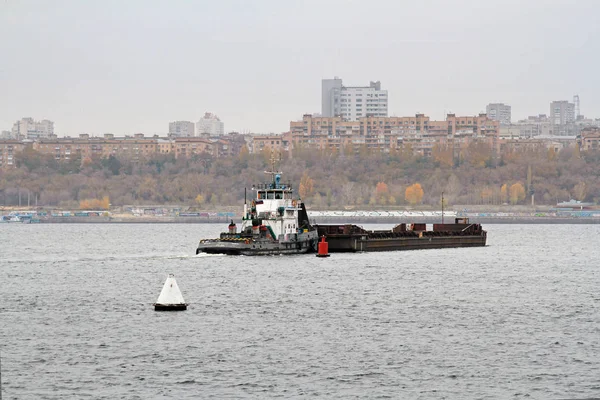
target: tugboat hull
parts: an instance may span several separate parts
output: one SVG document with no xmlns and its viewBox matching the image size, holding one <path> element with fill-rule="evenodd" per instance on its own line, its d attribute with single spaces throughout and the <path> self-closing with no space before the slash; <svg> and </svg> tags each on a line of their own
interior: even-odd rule
<svg viewBox="0 0 600 400">
<path fill-rule="evenodd" d="M 309 232 L 303 236 L 306 236 L 296 241 L 278 242 L 266 240 L 229 241 L 214 239 L 201 240 L 196 250 L 196 254 L 204 253 L 211 254 L 242 255 L 250 256 L 259 255 L 299 254 L 315 252 L 318 238 L 316 232 Z"/>
</svg>

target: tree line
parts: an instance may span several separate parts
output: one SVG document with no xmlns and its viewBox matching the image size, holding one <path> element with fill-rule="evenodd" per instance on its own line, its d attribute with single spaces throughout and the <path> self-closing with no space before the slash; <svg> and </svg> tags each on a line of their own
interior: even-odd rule
<svg viewBox="0 0 600 400">
<path fill-rule="evenodd" d="M 537 204 L 554 205 L 558 202 L 572 199 L 597 203 L 600 197 L 600 155 L 596 152 L 581 152 L 576 148 L 566 148 L 558 152 L 545 149 L 514 151 L 496 155 L 487 147 L 477 143 L 452 156 L 447 149 L 434 148 L 432 157 L 416 156 L 411 151 L 371 152 L 366 147 L 358 152 L 296 148 L 292 154 L 282 153 L 277 168 L 283 172 L 282 181 L 291 183 L 308 206 L 319 209 L 350 207 L 403 207 L 422 206 L 439 207 L 442 192 L 447 205 L 476 205 L 529 204 L 533 195 Z M 269 161 L 272 155 L 268 150 L 258 154 L 250 154 L 245 147 L 236 157 L 215 158 L 207 154 L 175 158 L 172 154 L 157 155 L 136 162 L 120 156 L 83 158 L 75 153 L 70 160 L 60 162 L 29 147 L 15 155 L 16 168 L 0 169 L 0 205 L 72 208 L 101 208 L 129 205 L 179 205 L 201 209 L 211 209 L 240 206 L 244 199 L 244 190 L 268 179 L 264 172 L 270 168 Z"/>
</svg>

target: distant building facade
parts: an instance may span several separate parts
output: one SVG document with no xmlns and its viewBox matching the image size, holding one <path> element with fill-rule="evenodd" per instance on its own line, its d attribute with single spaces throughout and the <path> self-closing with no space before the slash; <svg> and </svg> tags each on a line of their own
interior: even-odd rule
<svg viewBox="0 0 600 400">
<path fill-rule="evenodd" d="M 575 104 L 564 101 L 553 101 L 550 105 L 550 116 L 549 114 L 550 121 L 554 127 L 554 135 L 575 135 L 577 130 L 574 124 L 575 120 Z"/>
<path fill-rule="evenodd" d="M 213 136 L 219 136 L 224 134 L 224 124 L 216 115 L 209 112 L 206 112 L 204 116 L 197 122 L 196 127 L 196 136 L 208 135 Z"/>
<path fill-rule="evenodd" d="M 0 141 L 0 168 L 4 168 L 15 167 L 15 162 L 14 158 L 15 154 L 21 152 L 25 148 L 25 144 L 18 140 L 13 139 L 9 139 Z"/>
<path fill-rule="evenodd" d="M 506 105 L 502 103 L 491 103 L 486 106 L 486 113 L 489 118 L 496 121 L 499 121 L 501 125 L 511 125 L 511 105 Z"/>
<path fill-rule="evenodd" d="M 187 121 L 176 121 L 169 123 L 169 131 L 168 135 L 171 137 L 191 137 L 195 136 L 195 126 L 193 122 Z"/>
<path fill-rule="evenodd" d="M 581 132 L 581 149 L 585 151 L 596 151 L 600 150 L 600 128 L 594 127 L 585 127 Z"/>
<path fill-rule="evenodd" d="M 369 86 L 361 86 L 349 87 L 343 86 L 342 80 L 336 77 L 333 79 L 322 79 L 322 98 L 321 117 L 334 117 L 338 116 L 347 121 L 354 121 L 364 117 L 388 117 L 388 94 L 387 90 L 382 90 L 380 81 L 370 82 Z"/>
<path fill-rule="evenodd" d="M 356 121 L 348 121 L 340 117 L 315 117 L 307 113 L 301 121 L 290 121 L 290 143 L 294 146 L 319 149 L 333 149 L 343 151 L 358 151 L 362 148 L 382 152 L 409 150 L 418 155 L 430 157 L 435 145 L 444 147 L 453 146 L 457 148 L 467 146 L 473 142 L 484 142 L 492 146 L 496 146 L 499 132 L 499 122 L 487 118 L 486 114 L 481 114 L 474 116 L 457 116 L 449 113 L 445 121 L 432 121 L 422 113 L 409 117 L 364 117 Z M 259 149 L 260 145 L 253 148 Z"/>
<path fill-rule="evenodd" d="M 11 137 L 18 140 L 27 139 L 34 139 L 51 137 L 54 133 L 54 122 L 49 120 L 35 121 L 31 118 L 27 117 L 15 122 L 11 132 Z"/>
</svg>

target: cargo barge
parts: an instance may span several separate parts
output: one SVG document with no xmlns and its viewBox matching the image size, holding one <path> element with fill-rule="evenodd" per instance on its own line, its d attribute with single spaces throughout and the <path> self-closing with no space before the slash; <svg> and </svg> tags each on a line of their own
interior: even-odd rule
<svg viewBox="0 0 600 400">
<path fill-rule="evenodd" d="M 409 224 L 403 223 L 396 225 L 392 230 L 366 230 L 359 226 L 350 224 L 338 225 L 332 225 L 314 224 L 320 237 L 325 236 L 328 243 L 329 252 L 351 252 L 429 249 L 485 246 L 487 234 L 480 224 L 469 223 L 468 218 L 456 218 L 454 224 L 433 224 L 433 229 L 428 231 L 426 223 L 417 223 Z"/>
</svg>

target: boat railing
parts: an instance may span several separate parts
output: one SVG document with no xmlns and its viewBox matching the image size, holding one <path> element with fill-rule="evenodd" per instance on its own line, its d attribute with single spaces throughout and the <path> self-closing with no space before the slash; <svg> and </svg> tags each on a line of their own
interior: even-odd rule
<svg viewBox="0 0 600 400">
<path fill-rule="evenodd" d="M 259 190 L 292 190 L 292 184 L 288 182 L 284 183 L 280 183 L 278 184 L 272 183 L 261 183 L 253 185 L 253 188 Z"/>
</svg>

